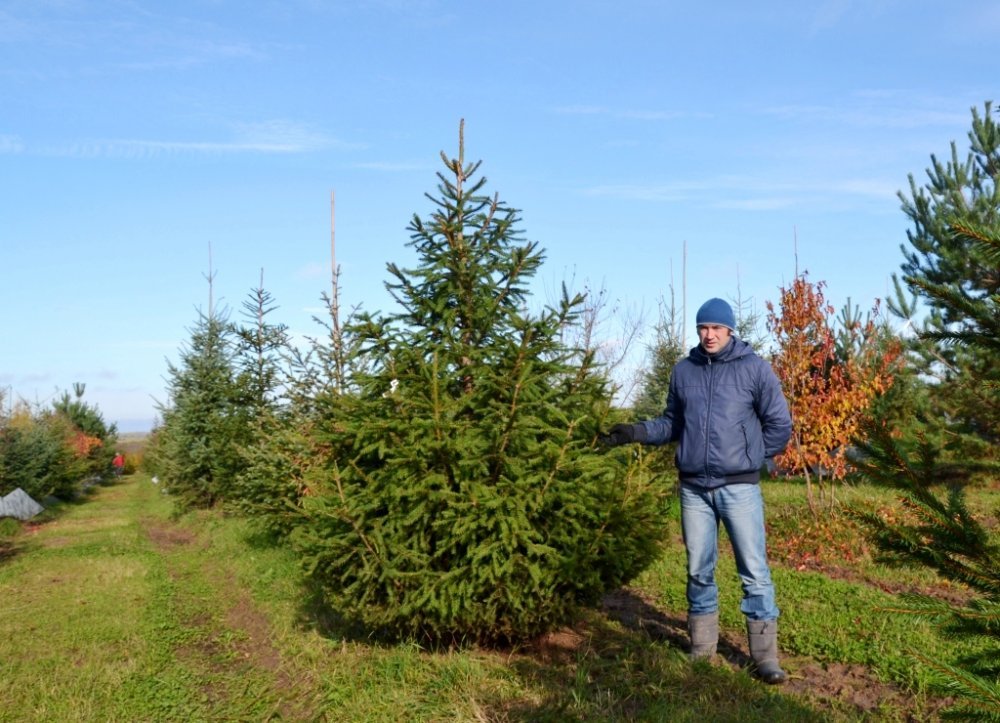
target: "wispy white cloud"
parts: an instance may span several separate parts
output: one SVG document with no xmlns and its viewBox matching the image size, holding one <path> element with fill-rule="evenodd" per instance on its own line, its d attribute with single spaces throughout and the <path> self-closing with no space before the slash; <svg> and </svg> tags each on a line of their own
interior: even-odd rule
<svg viewBox="0 0 1000 723">
<path fill-rule="evenodd" d="M 35 79 L 118 76 L 125 72 L 146 72 L 187 70 L 230 61 L 263 60 L 270 58 L 275 46 L 269 43 L 256 43 L 240 38 L 231 25 L 222 25 L 212 20 L 148 3 L 121 2 L 101 4 L 71 0 L 35 0 L 20 2 L 14 1 L 0 9 L 0 45 L 24 46 L 31 49 L 31 55 L 41 52 L 50 61 L 41 66 L 35 62 L 19 64 L 17 53 L 0 71 L 3 76 Z"/>
<path fill-rule="evenodd" d="M 161 53 L 160 57 L 116 63 L 113 67 L 121 70 L 142 72 L 165 70 L 182 70 L 197 67 L 219 60 L 262 60 L 268 56 L 262 49 L 244 43 L 230 42 L 199 41 L 185 44 L 185 46 Z"/>
<path fill-rule="evenodd" d="M 326 149 L 355 150 L 363 148 L 363 144 L 347 142 L 331 137 L 304 124 L 286 120 L 273 120 L 264 122 L 240 124 L 237 128 L 240 143 L 260 146 L 264 148 L 272 147 L 281 152 L 301 152 Z"/>
<path fill-rule="evenodd" d="M 838 182 L 831 183 L 827 188 L 833 192 L 882 199 L 896 198 L 899 187 L 898 181 L 871 179 L 845 179 Z"/>
<path fill-rule="evenodd" d="M 595 187 L 584 192 L 588 196 L 608 197 L 625 200 L 660 203 L 674 203 L 697 204 L 712 208 L 752 211 L 769 211 L 796 206 L 803 201 L 792 196 L 762 194 L 758 196 L 752 196 L 746 193 L 746 188 L 735 189 L 727 184 L 714 185 L 710 183 L 683 185 L 628 185 Z"/>
<path fill-rule="evenodd" d="M 16 390 L 19 387 L 25 387 L 42 383 L 48 383 L 55 379 L 55 375 L 51 372 L 45 371 L 40 371 L 32 373 L 22 374 L 5 373 L 0 375 L 0 385 L 7 385 Z"/>
<path fill-rule="evenodd" d="M 679 202 L 703 196 L 705 192 L 713 190 L 716 186 L 710 182 L 690 182 L 686 183 L 652 184 L 611 184 L 592 187 L 584 190 L 583 195 L 597 197 L 607 197 L 631 200 L 662 202 Z"/>
<path fill-rule="evenodd" d="M 866 91 L 859 92 L 858 97 L 869 102 L 860 107 L 817 105 L 802 105 L 790 104 L 760 109 L 760 114 L 794 120 L 799 119 L 813 121 L 820 119 L 835 123 L 859 127 L 894 129 L 909 129 L 933 126 L 950 126 L 967 124 L 968 113 L 956 111 L 961 105 L 941 103 L 936 107 L 923 107 L 919 104 L 903 107 L 893 102 L 894 91 Z M 893 104 L 879 105 L 879 101 L 889 101 Z M 938 110 L 942 107 L 949 110 Z"/>
<path fill-rule="evenodd" d="M 14 135 L 0 135 L 0 154 L 9 154 L 18 153 L 23 150 L 23 143 L 19 137 Z"/>
<path fill-rule="evenodd" d="M 45 155 L 89 158 L 112 157 L 135 159 L 142 159 L 168 155 L 195 154 L 225 154 L 253 152 L 258 153 L 288 153 L 297 149 L 287 144 L 275 144 L 240 142 L 161 141 L 146 139 L 110 139 L 78 142 L 68 146 L 48 146 L 41 151 Z"/>
<path fill-rule="evenodd" d="M 708 117 L 708 113 L 700 114 L 693 114 L 688 112 L 670 111 L 632 110 L 622 110 L 612 113 L 615 117 L 628 120 L 651 121 L 662 121 L 673 120 L 683 118 L 690 118 L 696 115 L 703 117 Z"/>
<path fill-rule="evenodd" d="M 433 167 L 425 163 L 411 162 L 362 162 L 351 164 L 353 168 L 378 171 L 392 172 L 426 171 Z"/>
<path fill-rule="evenodd" d="M 190 141 L 125 138 L 81 141 L 67 145 L 52 145 L 41 148 L 38 152 L 43 155 L 88 158 L 113 157 L 132 159 L 142 159 L 173 155 L 198 154 L 214 154 L 218 155 L 248 153 L 271 154 L 289 154 L 306 153 L 330 150 L 353 150 L 364 148 L 363 144 L 353 143 L 340 140 L 308 126 L 287 120 L 276 120 L 267 122 L 237 124 L 231 140 L 209 141 Z"/>
<path fill-rule="evenodd" d="M 591 187 L 581 191 L 585 196 L 660 203 L 702 203 L 707 207 L 759 211 L 768 211 L 814 203 L 816 198 L 823 197 L 828 203 L 834 197 L 876 200 L 895 199 L 898 183 L 865 178 L 831 180 L 824 183 L 773 182 L 766 179 L 721 177 L 716 179 L 660 184 L 611 184 Z"/>
<path fill-rule="evenodd" d="M 24 18 L 14 13 L 15 8 L 0 8 L 0 43 L 9 43 L 22 42 L 33 39 L 36 35 L 33 24 Z"/>
<path fill-rule="evenodd" d="M 966 22 L 962 24 L 963 29 L 982 35 L 994 37 L 1000 32 L 1000 5 L 988 2 L 968 9 L 967 16 L 963 18 Z"/>
<path fill-rule="evenodd" d="M 609 148 L 635 148 L 639 146 L 640 142 L 633 138 L 631 139 L 620 139 L 608 141 L 605 145 Z"/>
<path fill-rule="evenodd" d="M 177 349 L 178 343 L 176 339 L 172 340 L 162 339 L 138 339 L 127 341 L 117 341 L 110 345 L 111 348 L 123 350 L 165 350 L 172 351 Z"/>
<path fill-rule="evenodd" d="M 827 30 L 836 26 L 850 11 L 854 3 L 850 0 L 823 0 L 814 10 L 809 29 L 812 34 Z"/>
<path fill-rule="evenodd" d="M 810 6 L 807 28 L 810 35 L 817 35 L 831 31 L 835 32 L 844 26 L 863 24 L 870 26 L 880 27 L 893 22 L 892 15 L 900 13 L 912 13 L 911 4 L 903 0 L 823 0 Z M 986 0 L 979 2 L 953 3 L 941 6 L 941 10 L 947 8 L 938 18 L 934 29 L 939 41 L 966 43 L 972 38 L 987 38 L 992 40 L 1000 30 L 1000 7 L 997 3 Z"/>
</svg>

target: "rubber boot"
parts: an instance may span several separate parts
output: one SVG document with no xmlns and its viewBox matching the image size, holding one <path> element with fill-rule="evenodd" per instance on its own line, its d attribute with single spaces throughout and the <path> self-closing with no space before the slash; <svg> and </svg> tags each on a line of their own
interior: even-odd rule
<svg viewBox="0 0 1000 723">
<path fill-rule="evenodd" d="M 756 676 L 764 682 L 770 684 L 780 684 L 785 682 L 787 678 L 786 674 L 781 668 L 778 663 L 777 632 L 777 620 L 759 621 L 747 620 L 747 626 L 750 655 L 754 662 Z"/>
<path fill-rule="evenodd" d="M 709 659 L 716 654 L 719 632 L 719 615 L 716 611 L 711 613 L 688 616 L 688 629 L 691 643 L 691 647 L 689 656 L 691 660 Z"/>
</svg>

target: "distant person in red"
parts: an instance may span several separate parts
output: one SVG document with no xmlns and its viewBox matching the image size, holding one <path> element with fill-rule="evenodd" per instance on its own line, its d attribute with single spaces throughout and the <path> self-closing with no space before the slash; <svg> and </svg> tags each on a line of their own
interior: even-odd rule
<svg viewBox="0 0 1000 723">
<path fill-rule="evenodd" d="M 115 456 L 112 463 L 113 464 L 114 472 L 115 477 L 121 477 L 123 472 L 125 461 L 124 457 L 122 453 L 118 452 Z"/>
</svg>

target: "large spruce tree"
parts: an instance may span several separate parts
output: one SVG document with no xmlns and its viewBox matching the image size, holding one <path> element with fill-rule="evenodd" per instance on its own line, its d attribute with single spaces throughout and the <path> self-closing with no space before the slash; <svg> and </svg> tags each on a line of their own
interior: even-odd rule
<svg viewBox="0 0 1000 723">
<path fill-rule="evenodd" d="M 529 283 L 544 259 L 537 243 L 521 240 L 516 211 L 483 193 L 486 177 L 477 177 L 479 163 L 466 164 L 461 130 L 457 160 L 445 157 L 434 209 L 427 221 L 415 215 L 409 227 L 417 264 L 407 270 L 390 263 L 387 287 L 400 308 L 396 313 L 363 315 L 351 330 L 363 344 L 349 383 L 336 400 L 328 393 L 331 421 L 322 426 L 332 462 L 325 479 L 313 478 L 302 500 L 306 516 L 292 536 L 335 610 L 373 630 L 431 641 L 503 641 L 531 636 L 568 620 L 578 605 L 596 602 L 604 592 L 630 579 L 652 560 L 664 536 L 663 489 L 651 484 L 626 454 L 595 454 L 595 438 L 609 405 L 610 387 L 590 350 L 565 346 L 566 327 L 577 322 L 584 299 L 565 292 L 557 306 L 529 312 Z"/>
</svg>

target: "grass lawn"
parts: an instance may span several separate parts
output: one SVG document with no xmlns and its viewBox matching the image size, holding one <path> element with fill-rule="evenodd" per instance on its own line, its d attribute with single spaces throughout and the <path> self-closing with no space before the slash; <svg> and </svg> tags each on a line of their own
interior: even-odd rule
<svg viewBox="0 0 1000 723">
<path fill-rule="evenodd" d="M 311 603 L 292 554 L 256 541 L 244 521 L 209 511 L 172 518 L 170 501 L 146 476 L 136 475 L 115 486 L 100 488 L 85 502 L 64 506 L 25 526 L 0 526 L 0 721 L 265 720 L 396 721 L 725 721 L 936 720 L 946 700 L 936 695 L 929 676 L 909 654 L 913 649 L 948 660 L 978 652 L 974 644 L 951 641 L 926 623 L 887 612 L 901 592 L 919 590 L 961 601 L 967 593 L 924 570 L 893 569 L 875 560 L 854 523 L 840 512 L 810 514 L 802 484 L 766 481 L 764 489 L 781 619 L 780 643 L 791 681 L 780 689 L 763 686 L 748 675 L 739 589 L 731 554 L 720 561 L 723 639 L 717 664 L 689 664 L 684 651 L 684 555 L 677 522 L 666 554 L 628 588 L 607 595 L 601 610 L 586 611 L 577 624 L 512 650 L 425 651 L 411 644 L 385 645 L 360 637 Z M 893 493 L 863 486 L 838 488 L 839 501 L 894 513 Z M 976 492 L 975 509 L 996 510 L 1000 494 L 986 489 Z"/>
</svg>

